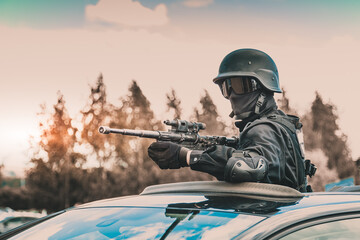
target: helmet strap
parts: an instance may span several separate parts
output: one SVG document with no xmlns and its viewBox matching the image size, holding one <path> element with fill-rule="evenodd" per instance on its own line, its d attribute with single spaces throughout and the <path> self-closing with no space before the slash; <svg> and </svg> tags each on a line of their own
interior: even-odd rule
<svg viewBox="0 0 360 240">
<path fill-rule="evenodd" d="M 255 114 L 259 114 L 260 113 L 260 109 L 263 105 L 265 103 L 266 95 L 264 92 L 260 92 L 262 93 L 260 94 L 256 103 L 255 110 Z"/>
</svg>

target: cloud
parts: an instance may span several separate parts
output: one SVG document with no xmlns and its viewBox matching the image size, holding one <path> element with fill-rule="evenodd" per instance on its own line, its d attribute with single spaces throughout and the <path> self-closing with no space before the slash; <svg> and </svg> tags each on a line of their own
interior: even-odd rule
<svg viewBox="0 0 360 240">
<path fill-rule="evenodd" d="M 195 8 L 204 7 L 209 5 L 213 3 L 213 0 L 186 0 L 182 3 L 186 6 L 191 8 Z"/>
<path fill-rule="evenodd" d="M 165 25 L 168 21 L 167 13 L 167 9 L 164 4 L 160 4 L 155 7 L 154 10 L 145 7 L 138 2 L 130 0 L 101 0 L 95 5 L 88 5 L 86 8 L 86 16 L 87 20 L 92 21 L 97 21 L 115 24 L 125 26 L 137 27 L 146 26 L 156 26 Z"/>
</svg>

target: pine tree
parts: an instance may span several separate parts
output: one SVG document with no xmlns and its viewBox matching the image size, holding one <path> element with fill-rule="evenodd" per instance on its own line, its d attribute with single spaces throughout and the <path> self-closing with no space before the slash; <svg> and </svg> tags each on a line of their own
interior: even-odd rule
<svg viewBox="0 0 360 240">
<path fill-rule="evenodd" d="M 335 168 L 337 171 L 340 178 L 343 178 L 351 176 L 354 174 L 354 163 L 352 159 L 350 150 L 347 144 L 347 136 L 341 133 L 337 122 L 338 120 L 338 116 L 336 113 L 336 108 L 333 104 L 329 103 L 325 104 L 322 99 L 319 93 L 316 93 L 316 97 L 312 105 L 311 110 L 312 121 L 313 121 L 312 127 L 313 131 L 319 134 L 321 141 L 321 148 L 329 159 L 328 163 L 328 167 L 331 169 Z"/>
<path fill-rule="evenodd" d="M 111 122 L 112 116 L 111 117 L 113 106 L 107 102 L 106 97 L 106 87 L 103 80 L 103 76 L 100 74 L 95 85 L 90 87 L 91 92 L 90 93 L 88 102 L 82 112 L 82 122 L 83 128 L 81 134 L 82 141 L 86 144 L 90 144 L 92 148 L 94 153 L 96 154 L 96 158 L 99 163 L 99 167 L 101 167 L 112 157 L 112 153 L 109 142 L 108 137 L 98 133 L 98 128 L 102 125 L 107 125 Z"/>
<path fill-rule="evenodd" d="M 86 198 L 89 200 L 102 199 L 100 198 L 112 197 L 114 194 L 112 190 L 113 188 L 109 182 L 109 169 L 116 160 L 117 156 L 115 152 L 114 140 L 115 136 L 109 135 L 104 135 L 99 133 L 98 130 L 101 125 L 108 126 L 113 121 L 114 107 L 113 105 L 107 102 L 106 88 L 102 74 L 101 73 L 94 86 L 90 86 L 90 93 L 87 105 L 84 108 L 81 112 L 82 116 L 82 120 L 81 145 L 87 149 L 92 151 L 87 153 L 87 159 L 96 159 L 98 166 L 87 171 L 88 185 L 86 189 Z M 109 165 L 106 168 L 105 165 Z"/>
<path fill-rule="evenodd" d="M 283 88 L 282 89 L 282 96 L 281 98 L 277 100 L 279 109 L 283 110 L 286 114 L 288 114 L 297 115 L 297 114 L 296 110 L 291 107 L 290 104 L 290 100 L 287 95 L 287 91 Z"/>
<path fill-rule="evenodd" d="M 205 90 L 205 94 L 201 97 L 200 101 L 201 109 L 195 108 L 194 111 L 193 117 L 194 121 L 206 123 L 206 130 L 201 132 L 203 133 L 201 134 L 218 135 L 226 135 L 226 126 L 223 122 L 217 111 L 217 108 L 208 92 L 208 91 Z"/>
<path fill-rule="evenodd" d="M 142 190 L 147 186 L 159 182 L 158 175 L 160 171 L 161 171 L 147 155 L 147 148 L 153 140 L 139 138 L 127 136 L 117 136 L 115 143 L 115 150 L 120 158 L 118 164 L 119 168 L 116 171 L 122 171 L 124 179 L 127 179 L 118 185 L 122 188 L 122 194 L 132 194 L 137 193 Z M 133 80 L 129 88 L 129 92 L 126 97 L 121 98 L 121 106 L 115 109 L 115 117 L 111 124 L 118 128 L 122 128 L 148 130 L 161 130 L 163 127 L 160 121 L 156 120 L 150 103 L 135 80 Z"/>
<path fill-rule="evenodd" d="M 77 202 L 81 201 L 81 195 L 82 184 L 81 179 L 83 172 L 81 167 L 84 162 L 84 156 L 74 150 L 76 139 L 76 134 L 78 129 L 72 126 L 72 120 L 69 115 L 65 106 L 65 102 L 61 93 L 59 93 L 57 102 L 54 106 L 54 112 L 48 116 L 45 106 L 42 107 L 42 111 L 40 115 L 45 116 L 45 120 L 40 122 L 41 134 L 41 140 L 33 145 L 33 155 L 31 159 L 33 166 L 27 172 L 27 185 L 32 191 L 33 197 L 36 201 L 33 207 L 42 208 L 46 208 L 51 211 L 59 210 L 71 206 Z"/>
<path fill-rule="evenodd" d="M 181 102 L 180 98 L 179 100 L 174 89 L 172 89 L 171 92 L 166 94 L 167 102 L 167 111 L 173 111 L 173 119 L 181 119 L 182 110 L 180 106 Z"/>
</svg>

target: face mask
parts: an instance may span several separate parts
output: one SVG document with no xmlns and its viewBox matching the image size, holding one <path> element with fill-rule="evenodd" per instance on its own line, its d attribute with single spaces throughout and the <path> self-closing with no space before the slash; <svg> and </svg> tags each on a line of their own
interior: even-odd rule
<svg viewBox="0 0 360 240">
<path fill-rule="evenodd" d="M 255 110 L 256 103 L 259 97 L 261 91 L 257 91 L 245 94 L 239 94 L 241 95 L 236 94 L 232 91 L 229 97 L 235 118 L 237 120 L 241 120 L 249 117 L 253 115 Z"/>
</svg>

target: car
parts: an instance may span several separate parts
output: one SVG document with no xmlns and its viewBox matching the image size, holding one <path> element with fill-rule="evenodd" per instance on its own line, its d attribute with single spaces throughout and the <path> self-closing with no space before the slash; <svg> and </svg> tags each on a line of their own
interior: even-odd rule
<svg viewBox="0 0 360 240">
<path fill-rule="evenodd" d="M 29 211 L 15 211 L 9 208 L 4 208 L 6 209 L 0 209 L 0 234 L 9 231 L 9 230 L 17 227 L 26 223 L 37 219 L 45 216 L 46 212 L 44 211 L 41 213 Z"/>
<path fill-rule="evenodd" d="M 234 184 L 218 181 L 204 181 L 164 184 L 147 187 L 141 194 L 137 195 L 101 200 L 77 206 L 58 212 L 22 226 L 0 235 L 0 239 L 217 239 L 292 239 L 360 239 L 360 192 L 346 192 L 348 189 L 340 189 L 336 192 L 301 193 L 289 187 L 272 184 L 247 182 Z"/>
</svg>

